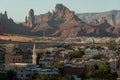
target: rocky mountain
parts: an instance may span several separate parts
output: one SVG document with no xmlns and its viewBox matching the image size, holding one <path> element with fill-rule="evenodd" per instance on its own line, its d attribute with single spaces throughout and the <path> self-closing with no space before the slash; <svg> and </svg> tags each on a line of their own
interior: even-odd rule
<svg viewBox="0 0 120 80">
<path fill-rule="evenodd" d="M 119 24 L 119 20 L 117 20 L 115 19 L 117 18 L 119 19 L 119 13 L 117 12 L 111 12 L 111 14 L 108 12 L 103 13 L 100 15 L 96 14 L 98 13 L 90 14 L 75 14 L 74 11 L 69 10 L 68 8 L 61 4 L 57 4 L 55 8 L 56 9 L 51 12 L 49 12 L 45 14 L 39 15 L 34 16 L 34 11 L 31 9 L 29 12 L 28 19 L 25 20 L 27 26 L 31 28 L 31 33 L 35 35 L 46 36 L 59 36 L 66 37 L 71 36 L 69 37 L 78 36 L 102 36 L 100 37 L 107 36 L 112 36 L 116 37 L 119 36 L 120 32 Z M 32 23 L 33 26 L 31 27 L 32 26 L 28 23 Z"/>
<path fill-rule="evenodd" d="M 25 23 L 27 27 L 28 25 L 31 29 L 32 26 L 33 28 L 35 24 L 35 20 L 34 11 L 33 9 L 30 9 L 29 14 L 27 19 L 27 15 L 25 18 Z"/>
<path fill-rule="evenodd" d="M 120 24 L 120 10 L 113 10 L 111 11 L 104 12 L 94 13 L 77 13 L 76 15 L 81 19 L 87 23 L 90 23 L 94 20 L 99 20 L 103 17 L 105 17 L 107 19 L 108 23 L 109 23 L 114 26 L 115 25 Z"/>
<path fill-rule="evenodd" d="M 95 29 L 91 26 L 85 23 L 79 18 L 78 19 L 78 15 L 77 17 L 74 12 L 68 9 L 68 8 L 61 4 L 57 4 L 54 11 L 52 12 L 48 12 L 48 13 L 36 16 L 35 15 L 35 19 L 34 18 L 32 19 L 30 18 L 26 20 L 26 26 L 29 22 L 29 20 L 31 24 L 32 22 L 33 27 L 31 27 L 29 24 L 28 26 L 34 29 L 31 30 L 31 32 L 34 34 L 40 34 L 42 31 L 44 34 L 44 36 L 60 36 L 65 37 L 72 36 L 70 37 L 75 36 L 81 36 L 79 35 L 83 36 L 86 35 L 86 37 L 89 33 L 89 35 L 93 34 L 94 30 Z M 33 11 L 32 9 L 28 12 L 31 13 L 31 12 L 34 13 L 34 12 L 31 11 Z M 27 15 L 30 17 L 32 15 L 32 14 Z M 36 21 L 33 21 L 31 20 L 35 20 Z M 40 18 L 37 18 L 38 17 Z"/>
<path fill-rule="evenodd" d="M 100 21 L 96 20 L 93 20 L 91 23 L 92 26 L 94 26 L 95 32 L 94 32 L 96 36 L 100 36 L 101 37 L 106 36 L 110 37 L 108 36 L 115 36 L 114 32 L 113 34 L 114 28 L 114 27 L 108 23 L 107 19 L 104 17 L 102 17 Z"/>
<path fill-rule="evenodd" d="M 7 14 L 6 10 L 4 14 L 0 13 L 0 31 L 1 35 L 3 33 L 18 34 L 27 35 L 29 34 L 29 29 L 22 25 L 23 24 L 18 24 L 14 22 L 12 18 L 8 18 Z"/>
<path fill-rule="evenodd" d="M 5 14 L 0 13 L 0 34 L 4 33 L 3 32 L 3 29 L 4 25 L 2 24 L 4 20 L 8 20 L 7 13 L 5 10 Z"/>
<path fill-rule="evenodd" d="M 80 19 L 89 24 L 90 24 L 94 25 L 92 24 L 96 25 L 100 23 L 98 22 L 101 22 L 102 19 L 100 19 L 104 17 L 107 21 L 107 23 L 109 23 L 112 27 L 112 31 L 109 33 L 111 33 L 115 36 L 120 36 L 120 10 L 114 10 L 110 11 L 97 13 L 82 13 L 76 14 Z M 103 25 L 102 27 L 104 27 Z"/>
<path fill-rule="evenodd" d="M 3 15 L 1 12 L 0 17 L 0 32 L 12 33 L 25 35 L 40 36 L 49 36 L 70 37 L 83 36 L 87 36 L 104 37 L 109 36 L 113 37 L 117 37 L 120 36 L 120 15 L 119 11 L 114 11 L 99 13 L 93 13 L 77 14 L 76 15 L 74 11 L 72 11 L 65 6 L 61 4 L 57 4 L 52 12 L 48 12 L 44 14 L 39 15 L 35 15 L 33 9 L 30 9 L 29 13 L 28 11 L 28 16 L 25 17 L 25 21 L 24 23 L 16 24 L 10 17 L 8 20 L 7 13 L 6 11 Z"/>
</svg>

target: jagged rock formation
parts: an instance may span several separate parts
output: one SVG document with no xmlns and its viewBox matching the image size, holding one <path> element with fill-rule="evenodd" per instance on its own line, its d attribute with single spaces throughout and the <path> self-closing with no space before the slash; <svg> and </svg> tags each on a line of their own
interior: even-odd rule
<svg viewBox="0 0 120 80">
<path fill-rule="evenodd" d="M 6 10 L 4 14 L 0 13 L 0 34 L 5 33 L 12 33 L 17 34 L 28 35 L 29 33 L 29 29 L 25 27 L 21 24 L 16 24 L 13 20 L 12 18 L 8 18 L 7 14 Z"/>
<path fill-rule="evenodd" d="M 110 25 L 105 17 L 100 18 L 102 19 L 97 23 L 97 26 L 96 24 L 93 26 L 97 27 L 95 28 L 95 32 L 97 35 L 98 36 L 109 36 L 107 37 L 112 36 L 113 36 L 113 33 L 112 33 L 114 29 L 114 27 Z"/>
<path fill-rule="evenodd" d="M 8 19 L 7 14 L 6 10 L 4 14 L 0 13 L 0 23 L 4 22 L 2 21 L 7 21 Z"/>
<path fill-rule="evenodd" d="M 77 14 L 77 15 L 72 11 L 63 5 L 61 4 L 57 4 L 55 8 L 56 9 L 51 12 L 49 12 L 45 14 L 38 15 L 34 15 L 34 10 L 32 9 L 30 9 L 28 16 L 25 17 L 25 21 L 24 23 L 16 24 L 12 19 L 7 17 L 7 12 L 3 13 L 5 14 L 0 13 L 0 32 L 12 33 L 25 35 L 42 36 L 55 36 L 60 37 L 58 36 L 64 37 L 68 37 L 85 36 L 89 36 L 104 37 L 108 36 L 115 37 L 119 37 L 120 35 L 120 12 L 118 11 L 113 11 L 101 13 L 87 14 Z"/>
<path fill-rule="evenodd" d="M 92 21 L 96 19 L 99 20 L 102 18 L 100 17 L 105 17 L 110 25 L 114 26 L 115 25 L 120 24 L 120 10 L 113 10 L 111 11 L 106 12 L 94 13 L 77 13 L 76 15 L 85 22 L 87 23 L 91 23 Z"/>
<path fill-rule="evenodd" d="M 29 12 L 28 19 L 26 15 L 25 20 L 25 24 L 30 27 L 30 28 L 35 26 L 35 21 L 34 10 L 32 9 L 31 8 Z"/>
<path fill-rule="evenodd" d="M 97 13 L 91 14 L 77 14 L 77 17 L 74 12 L 74 11 L 69 10 L 68 8 L 61 4 L 57 4 L 55 8 L 56 9 L 51 12 L 48 12 L 48 13 L 36 16 L 32 16 L 35 17 L 31 20 L 27 20 L 27 16 L 26 19 L 26 23 L 28 24 L 28 21 L 32 23 L 33 22 L 34 26 L 29 25 L 26 26 L 32 27 L 31 32 L 32 35 L 47 36 L 60 36 L 65 37 L 82 36 L 113 36 L 119 36 L 120 31 L 119 24 L 120 20 L 116 20 L 116 18 L 119 18 L 119 12 L 113 11 L 109 12 L 105 12 L 100 15 L 97 15 Z M 32 14 L 34 13 L 33 10 L 30 10 L 29 15 L 29 17 L 32 12 Z M 116 26 L 116 23 L 118 27 L 114 27 Z M 117 17 L 114 16 L 117 15 Z M 94 16 L 95 14 L 95 18 Z M 33 19 L 34 21 L 32 21 Z M 112 13 L 114 14 L 111 14 Z"/>
<path fill-rule="evenodd" d="M 94 26 L 95 32 L 94 32 L 97 36 L 101 36 L 102 37 L 102 36 L 108 36 L 109 37 L 109 36 L 114 36 L 115 37 L 115 36 L 119 36 L 119 29 L 116 30 L 116 27 L 113 26 L 108 22 L 108 20 L 106 19 L 106 17 L 101 17 L 101 19 L 99 21 L 95 19 L 95 20 L 92 21 L 92 22 L 90 23 L 92 26 Z M 116 32 L 114 32 L 116 30 Z M 118 32 L 117 34 L 116 32 Z M 95 35 L 94 36 L 95 36 Z"/>
<path fill-rule="evenodd" d="M 65 37 L 68 36 L 72 37 L 73 36 L 77 36 L 87 34 L 89 33 L 90 34 L 95 30 L 90 26 L 86 24 L 80 19 L 77 17 L 73 11 L 71 11 L 67 8 L 61 4 L 57 4 L 59 5 L 56 5 L 55 10 L 54 14 L 53 12 L 55 19 L 55 20 L 57 23 L 60 22 L 58 26 L 59 26 L 59 29 L 57 30 L 56 31 L 53 35 L 55 35 L 60 36 L 60 35 Z"/>
<path fill-rule="evenodd" d="M 0 36 L 3 32 L 3 25 L 0 25 Z"/>
<path fill-rule="evenodd" d="M 100 20 L 102 16 L 103 17 L 106 18 L 107 22 L 112 28 L 111 27 L 112 30 L 109 35 L 114 36 L 112 35 L 116 36 L 120 36 L 120 10 L 112 10 L 112 11 L 97 13 L 87 13 L 77 14 L 77 16 L 87 23 L 93 25 L 94 26 L 99 25 Z M 100 25 L 102 26 L 100 27 L 106 27 L 104 26 Z M 96 22 L 94 21 L 97 20 Z M 98 20 L 99 22 L 97 22 Z M 104 33 L 103 35 L 105 35 Z"/>
<path fill-rule="evenodd" d="M 0 13 L 0 33 L 1 35 L 4 31 L 3 28 L 4 28 L 4 24 L 2 23 L 6 23 L 8 20 L 7 13 L 6 10 L 4 14 Z"/>
<path fill-rule="evenodd" d="M 34 29 L 30 31 L 34 34 L 37 34 L 39 35 L 44 34 L 40 32 L 44 32 L 45 34 L 45 36 L 63 36 L 61 37 L 72 36 L 70 37 L 74 36 L 77 36 L 91 34 L 94 32 L 94 28 L 91 27 L 93 26 L 88 25 L 85 23 L 80 19 L 76 16 L 74 12 L 69 10 L 68 8 L 61 4 L 57 4 L 55 8 L 55 11 L 51 12 L 49 12 L 45 14 L 39 16 L 35 16 L 35 28 L 32 28 Z M 37 18 L 38 17 L 40 18 Z"/>
<path fill-rule="evenodd" d="M 4 18 L 6 20 L 8 20 L 7 11 L 5 11 Z"/>
</svg>

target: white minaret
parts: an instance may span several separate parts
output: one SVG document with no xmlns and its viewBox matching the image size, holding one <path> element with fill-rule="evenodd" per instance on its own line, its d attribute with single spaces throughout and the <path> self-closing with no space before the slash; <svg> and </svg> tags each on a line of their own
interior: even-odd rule
<svg viewBox="0 0 120 80">
<path fill-rule="evenodd" d="M 33 47 L 33 48 L 32 61 L 33 64 L 37 64 L 37 54 L 35 48 L 35 43 Z"/>
</svg>

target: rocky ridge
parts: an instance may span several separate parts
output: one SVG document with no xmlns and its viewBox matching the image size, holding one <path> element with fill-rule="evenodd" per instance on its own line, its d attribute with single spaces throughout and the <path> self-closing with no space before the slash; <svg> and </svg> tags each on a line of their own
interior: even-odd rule
<svg viewBox="0 0 120 80">
<path fill-rule="evenodd" d="M 4 14 L 2 13 L 0 13 L 0 32 L 1 34 L 4 33 L 16 34 L 27 35 L 29 34 L 29 29 L 24 26 L 20 23 L 18 24 L 14 22 L 12 18 L 8 18 L 7 13 L 7 12 L 6 10 Z"/>
<path fill-rule="evenodd" d="M 35 15 L 33 9 L 30 9 L 28 16 L 25 17 L 25 21 L 24 23 L 16 24 L 10 17 L 8 20 L 7 13 L 6 11 L 4 14 L 0 13 L 0 32 L 12 33 L 25 35 L 36 36 L 47 36 L 64 37 L 70 37 L 87 36 L 104 37 L 119 37 L 120 35 L 120 23 L 119 12 L 114 11 L 101 13 L 101 15 L 97 14 L 78 14 L 76 15 L 74 11 L 72 11 L 65 6 L 61 4 L 57 4 L 55 7 L 55 8 L 51 13 L 50 11 L 47 13 L 39 15 Z"/>
<path fill-rule="evenodd" d="M 82 20 L 88 24 L 90 24 L 94 25 L 92 24 L 96 25 L 100 23 L 101 22 L 101 18 L 103 17 L 107 20 L 107 24 L 108 22 L 112 27 L 112 31 L 109 32 L 115 36 L 120 36 L 120 10 L 113 10 L 111 11 L 96 13 L 80 13 L 76 15 Z"/>
<path fill-rule="evenodd" d="M 78 16 L 76 16 L 74 12 L 69 10 L 68 8 L 61 4 L 57 4 L 55 8 L 55 11 L 46 13 L 47 14 L 40 15 L 40 17 L 38 16 L 36 16 L 40 18 L 35 19 L 35 21 L 33 22 L 35 22 L 34 26 L 35 26 L 31 32 L 33 32 L 34 35 L 34 33 L 38 33 L 38 35 L 41 31 L 45 31 L 45 36 L 57 36 L 68 37 L 68 36 L 70 37 L 83 35 L 92 34 L 93 31 L 94 33 L 94 28 L 91 28 L 93 27 L 85 23 L 80 19 L 79 20 Z"/>
</svg>

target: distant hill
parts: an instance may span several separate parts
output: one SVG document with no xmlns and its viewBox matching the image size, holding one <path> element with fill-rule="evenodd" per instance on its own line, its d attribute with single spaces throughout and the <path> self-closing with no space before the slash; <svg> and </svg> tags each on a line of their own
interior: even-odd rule
<svg viewBox="0 0 120 80">
<path fill-rule="evenodd" d="M 107 19 L 108 23 L 112 24 L 110 25 L 115 25 L 120 24 L 120 10 L 113 10 L 111 11 L 104 12 L 94 13 L 77 13 L 76 15 L 85 22 L 88 23 L 90 23 L 94 20 L 101 20 L 101 17 L 105 17 Z"/>
<path fill-rule="evenodd" d="M 108 22 L 113 28 L 113 29 L 110 33 L 114 34 L 116 36 L 120 36 L 120 10 L 114 10 L 110 11 L 97 13 L 82 13 L 76 14 L 80 19 L 89 24 L 92 24 L 96 22 L 100 22 L 101 21 L 103 17 L 107 20 L 107 24 Z"/>
</svg>

